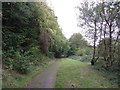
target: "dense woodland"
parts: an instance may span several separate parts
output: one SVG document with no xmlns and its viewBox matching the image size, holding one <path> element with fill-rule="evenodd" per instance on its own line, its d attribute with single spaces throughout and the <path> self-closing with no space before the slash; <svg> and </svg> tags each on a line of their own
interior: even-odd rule
<svg viewBox="0 0 120 90">
<path fill-rule="evenodd" d="M 37 3 L 29 3 L 25 2 L 23 3 L 19 3 L 13 2 L 15 3 L 4 3 L 2 4 L 3 10 L 3 44 L 3 65 L 8 66 L 4 68 L 6 68 L 19 70 L 20 72 L 25 73 L 30 70 L 31 65 L 41 63 L 41 60 L 35 58 L 42 54 L 51 58 L 53 57 L 57 57 L 66 56 L 67 54 L 68 48 L 67 43 L 68 43 L 66 39 L 62 33 L 57 22 L 57 17 L 55 16 L 53 11 L 47 6 L 45 2 Z"/>
<path fill-rule="evenodd" d="M 88 43 L 83 37 L 80 33 L 74 33 L 69 40 L 65 38 L 66 37 L 62 34 L 62 30 L 59 25 L 57 21 L 57 17 L 55 15 L 53 10 L 48 6 L 46 2 L 31 2 L 33 3 L 27 2 L 6 2 L 2 3 L 2 56 L 3 68 L 4 70 L 13 71 L 23 74 L 27 74 L 37 66 L 41 66 L 46 60 L 50 60 L 56 58 L 61 58 L 73 56 L 77 56 L 81 57 L 81 61 L 90 61 L 91 65 L 95 65 L 99 62 L 103 62 L 101 67 L 98 68 L 104 67 L 105 69 L 109 69 L 109 67 L 113 66 L 117 67 L 117 71 L 119 72 L 120 48 L 120 36 L 119 38 L 120 32 L 120 2 L 109 2 L 111 3 L 102 2 L 97 4 L 93 3 L 90 3 L 86 2 L 81 4 L 83 5 L 76 7 L 79 11 L 79 26 L 84 28 L 86 29 L 86 36 L 92 39 L 93 40 L 92 45 L 93 43 L 93 46 L 89 44 Z"/>
</svg>

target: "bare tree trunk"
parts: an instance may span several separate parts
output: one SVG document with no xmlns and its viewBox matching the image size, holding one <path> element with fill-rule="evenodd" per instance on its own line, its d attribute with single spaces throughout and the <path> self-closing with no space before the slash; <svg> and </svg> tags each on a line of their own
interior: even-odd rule
<svg viewBox="0 0 120 90">
<path fill-rule="evenodd" d="M 104 35 L 104 57 L 103 55 L 104 59 L 105 63 L 107 60 L 107 50 L 105 38 L 106 38 L 106 25 L 105 23 Z"/>
<path fill-rule="evenodd" d="M 107 60 L 108 58 L 108 63 L 107 67 L 111 66 L 112 62 L 111 64 L 112 60 L 112 53 L 113 55 L 112 50 L 112 33 L 111 29 L 112 25 L 110 23 L 109 28 L 109 47 L 108 45 L 109 49 L 109 53 L 107 54 L 109 54 Z"/>
<path fill-rule="evenodd" d="M 103 27 L 102 29 L 103 25 L 103 19 L 102 17 L 102 22 L 100 26 L 100 42 L 101 40 L 102 33 Z M 99 54 L 101 50 L 102 49 L 98 47 L 97 54 L 98 52 L 97 59 L 96 57 L 95 61 L 96 63 L 99 58 Z"/>
<path fill-rule="evenodd" d="M 95 27 L 94 38 L 94 46 L 92 47 L 94 47 L 92 60 L 91 61 L 91 65 L 94 65 L 95 64 L 95 60 L 96 48 L 96 31 L 97 33 L 96 24 L 96 19 L 94 22 Z"/>
</svg>

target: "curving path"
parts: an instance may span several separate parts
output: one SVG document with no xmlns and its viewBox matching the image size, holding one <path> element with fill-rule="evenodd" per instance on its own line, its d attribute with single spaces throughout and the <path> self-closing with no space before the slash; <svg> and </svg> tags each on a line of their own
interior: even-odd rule
<svg viewBox="0 0 120 90">
<path fill-rule="evenodd" d="M 59 59 L 57 60 L 44 71 L 39 74 L 30 81 L 26 86 L 26 88 L 54 88 L 55 83 L 56 79 L 56 75 L 58 67 L 60 63 L 60 60 Z"/>
</svg>

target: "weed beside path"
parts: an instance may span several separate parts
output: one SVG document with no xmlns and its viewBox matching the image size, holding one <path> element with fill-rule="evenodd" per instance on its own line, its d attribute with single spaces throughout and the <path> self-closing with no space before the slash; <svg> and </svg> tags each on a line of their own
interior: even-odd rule
<svg viewBox="0 0 120 90">
<path fill-rule="evenodd" d="M 14 71 L 10 72 L 11 71 L 6 71 L 6 69 L 3 73 L 3 77 L 4 75 L 3 79 L 2 88 L 24 88 L 29 81 L 32 81 L 30 80 L 41 72 L 43 71 L 53 63 L 56 61 L 54 60 L 52 60 L 48 61 L 47 59 L 46 64 L 43 65 L 35 68 L 34 70 L 27 74 L 21 74 Z"/>
</svg>

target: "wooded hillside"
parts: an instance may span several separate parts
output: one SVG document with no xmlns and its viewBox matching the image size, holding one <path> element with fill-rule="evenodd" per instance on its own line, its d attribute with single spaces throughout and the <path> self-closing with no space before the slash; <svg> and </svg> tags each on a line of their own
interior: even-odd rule
<svg viewBox="0 0 120 90">
<path fill-rule="evenodd" d="M 40 60 L 38 61 L 34 59 L 35 60 L 31 59 L 38 56 L 41 54 L 43 54 L 49 57 L 57 57 L 66 56 L 67 51 L 68 47 L 67 45 L 67 41 L 58 25 L 57 21 L 57 17 L 55 16 L 53 11 L 49 8 L 45 2 L 33 3 L 26 2 L 22 3 L 12 2 L 11 3 L 7 2 L 9 3 L 4 3 L 2 4 L 3 10 L 3 25 L 2 29 L 3 33 L 3 43 L 2 41 L 3 49 L 3 64 L 5 67 L 3 68 L 15 69 L 19 70 L 19 71 L 24 73 L 28 71 L 29 71 L 31 64 L 35 64 L 40 62 Z"/>
</svg>

